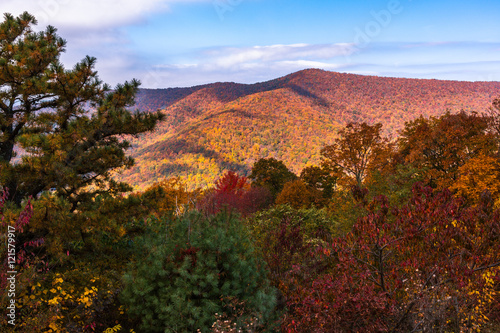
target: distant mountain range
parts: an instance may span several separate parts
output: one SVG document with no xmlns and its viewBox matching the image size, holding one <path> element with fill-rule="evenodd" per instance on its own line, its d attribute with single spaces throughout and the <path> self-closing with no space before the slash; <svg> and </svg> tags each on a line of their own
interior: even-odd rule
<svg viewBox="0 0 500 333">
<path fill-rule="evenodd" d="M 319 164 L 321 147 L 331 143 L 339 129 L 351 121 L 381 122 L 387 135 L 396 136 L 406 122 L 420 116 L 439 116 L 447 111 L 456 112 L 460 110 L 482 112 L 489 108 L 494 98 L 500 96 L 500 82 L 472 82 L 393 78 L 348 74 L 310 69 L 298 72 L 273 80 L 254 84 L 216 83 L 186 88 L 154 89 L 141 89 L 136 100 L 136 108 L 143 110 L 163 110 L 167 118 L 155 131 L 132 140 L 133 146 L 129 153 L 136 159 L 136 165 L 119 176 L 138 189 L 143 189 L 164 177 L 180 176 L 185 179 L 190 188 L 209 186 L 226 170 L 231 169 L 243 174 L 248 174 L 254 161 L 263 157 L 274 157 L 282 161 L 293 171 L 297 173 L 308 164 Z"/>
</svg>

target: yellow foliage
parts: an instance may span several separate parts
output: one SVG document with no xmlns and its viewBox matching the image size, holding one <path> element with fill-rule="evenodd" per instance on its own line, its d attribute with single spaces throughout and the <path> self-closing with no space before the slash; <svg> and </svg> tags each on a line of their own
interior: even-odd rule
<svg viewBox="0 0 500 333">
<path fill-rule="evenodd" d="M 478 203 L 482 192 L 487 189 L 492 194 L 494 198 L 497 198 L 500 193 L 500 179 L 499 177 L 500 165 L 498 161 L 495 157 L 482 154 L 481 154 L 468 160 L 465 164 L 458 168 L 459 175 L 457 180 L 451 185 L 450 189 L 456 191 L 457 195 L 465 197 L 473 203 Z"/>
<path fill-rule="evenodd" d="M 140 195 L 144 205 L 150 208 L 150 212 L 154 213 L 158 215 L 163 215 L 168 212 L 173 212 L 177 215 L 182 214 L 191 203 L 199 191 L 189 192 L 187 189 L 183 181 L 178 177 L 173 177 L 175 178 L 164 179 L 156 183 L 148 188 Z"/>
<path fill-rule="evenodd" d="M 105 333 L 110 333 L 119 332 L 121 329 L 122 328 L 119 324 L 111 328 L 106 329 L 104 332 Z"/>
<path fill-rule="evenodd" d="M 119 324 L 113 327 L 108 328 L 103 332 L 106 333 L 111 333 L 120 332 L 122 330 L 122 326 Z M 129 333 L 135 333 L 135 332 L 132 328 L 131 330 L 130 328 Z"/>
<path fill-rule="evenodd" d="M 19 315 L 22 320 L 19 326 L 23 332 L 68 332 L 65 328 L 69 322 L 82 328 L 94 321 L 95 312 L 100 303 L 95 303 L 111 299 L 115 295 L 111 292 L 98 292 L 104 287 L 98 283 L 102 280 L 97 277 L 90 278 L 84 274 L 89 272 L 76 269 L 68 275 L 55 274 L 52 278 L 45 281 L 37 282 L 31 286 L 20 290 L 18 300 Z M 83 285 L 75 285 L 69 281 L 72 273 L 81 275 Z"/>
<path fill-rule="evenodd" d="M 463 308 L 462 311 L 464 315 L 462 324 L 465 328 L 468 325 L 472 326 L 474 331 L 481 332 L 482 328 L 489 320 L 487 316 L 492 306 L 498 302 L 498 294 L 495 288 L 493 277 L 500 271 L 500 267 L 495 267 L 497 268 L 485 270 L 481 275 L 483 280 L 483 284 L 478 291 L 478 286 L 471 283 L 465 288 L 471 289 L 468 294 L 474 305 L 469 308 Z"/>
</svg>

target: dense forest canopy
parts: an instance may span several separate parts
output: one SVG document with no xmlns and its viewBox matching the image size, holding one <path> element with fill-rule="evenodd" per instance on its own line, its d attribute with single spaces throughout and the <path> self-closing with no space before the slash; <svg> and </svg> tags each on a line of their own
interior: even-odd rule
<svg viewBox="0 0 500 333">
<path fill-rule="evenodd" d="M 58 60 L 66 44 L 51 26 L 39 33 L 32 32 L 36 19 L 26 12 L 18 17 L 6 14 L 0 26 L 0 256 L 0 302 L 6 313 L 1 318 L 0 332 L 404 332 L 499 332 L 500 324 L 500 104 L 498 84 L 376 78 L 311 70 L 256 85 L 217 84 L 183 90 L 169 90 L 162 111 L 132 111 L 136 95 L 153 96 L 141 90 L 136 79 L 111 88 L 99 81 L 93 57 L 86 57 L 68 71 Z M 119 170 L 134 165 L 130 152 L 139 159 L 139 169 L 125 175 L 135 182 L 136 189 L 115 179 Z M 22 148 L 22 155 L 15 159 L 15 146 Z"/>
<path fill-rule="evenodd" d="M 463 111 L 483 113 L 489 109 L 500 88 L 499 82 L 469 82 L 392 78 L 339 73 L 310 69 L 291 74 L 274 80 L 248 85 L 232 83 L 218 83 L 188 88 L 140 90 L 137 97 L 137 107 L 152 111 L 162 109 L 167 119 L 156 130 L 132 142 L 130 153 L 136 160 L 136 165 L 122 174 L 118 179 L 128 182 L 136 189 L 144 189 L 160 177 L 182 176 L 191 189 L 209 186 L 228 169 L 237 171 L 248 176 L 252 165 L 259 159 L 271 157 L 282 161 L 294 172 L 299 174 L 304 166 L 320 164 L 322 146 L 331 144 L 339 131 L 350 122 L 383 123 L 381 134 L 396 139 L 406 123 L 421 116 L 425 118 Z"/>
</svg>

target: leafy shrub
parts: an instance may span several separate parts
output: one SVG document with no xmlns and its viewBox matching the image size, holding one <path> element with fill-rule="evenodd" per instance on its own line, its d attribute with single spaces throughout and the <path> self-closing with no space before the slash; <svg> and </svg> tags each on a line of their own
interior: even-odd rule
<svg viewBox="0 0 500 333">
<path fill-rule="evenodd" d="M 279 310 L 285 310 L 285 302 L 297 295 L 294 290 L 298 288 L 290 283 L 290 272 L 296 267 L 300 266 L 313 277 L 331 267 L 332 258 L 326 258 L 321 252 L 332 240 L 337 226 L 327 215 L 325 211 L 315 208 L 298 210 L 286 205 L 282 205 L 257 213 L 247 220 L 255 242 L 270 270 L 270 278 L 272 285 L 279 289 Z M 297 279 L 294 283 L 301 283 Z"/>
<path fill-rule="evenodd" d="M 271 314 L 275 305 L 275 296 L 266 279 L 266 271 L 256 255 L 239 219 L 232 215 L 220 214 L 208 218 L 197 212 L 191 212 L 176 219 L 163 218 L 152 223 L 152 231 L 144 236 L 141 244 L 137 244 L 137 251 L 143 251 L 142 259 L 132 263 L 123 278 L 125 286 L 121 298 L 128 308 L 129 316 L 139 319 L 141 332 L 194 332 L 198 329 L 202 332 L 208 332 L 217 319 L 216 314 L 232 315 L 232 308 L 224 303 L 224 299 L 229 297 L 244 302 L 247 311 L 238 318 L 242 325 L 250 319 L 258 317 L 260 326 L 264 324 Z"/>
<path fill-rule="evenodd" d="M 116 298 L 119 288 L 116 281 L 109 276 L 96 274 L 93 267 L 79 267 L 72 270 L 68 270 L 63 273 L 48 273 L 43 279 L 37 276 L 30 284 L 25 277 L 27 270 L 24 270 L 23 281 L 26 286 L 19 289 L 18 299 L 19 311 L 19 327 L 22 332 L 90 332 L 103 329 L 120 317 L 118 313 L 120 310 L 116 304 Z"/>
<path fill-rule="evenodd" d="M 327 332 L 483 332 L 498 302 L 496 280 L 499 270 L 498 240 L 500 227 L 500 211 L 494 209 L 492 197 L 485 191 L 478 207 L 466 207 L 463 201 L 452 196 L 449 190 L 435 191 L 418 183 L 413 187 L 413 197 L 401 207 L 392 207 L 386 197 L 380 195 L 367 205 L 368 213 L 357 222 L 349 233 L 333 240 L 331 248 L 323 248 L 323 253 L 336 259 L 333 269 L 314 277 L 306 265 L 294 265 L 281 289 L 292 289 L 286 295 L 289 310 L 281 328 L 288 332 L 320 331 Z"/>
<path fill-rule="evenodd" d="M 288 205 L 279 205 L 257 213 L 248 219 L 247 223 L 256 242 L 263 246 L 267 243 L 266 239 L 271 231 L 280 229 L 284 223 L 289 223 L 291 228 L 299 227 L 302 231 L 306 242 L 320 244 L 331 241 L 332 237 L 337 231 L 337 223 L 327 214 L 326 210 L 317 208 L 301 209 L 296 209 Z"/>
</svg>

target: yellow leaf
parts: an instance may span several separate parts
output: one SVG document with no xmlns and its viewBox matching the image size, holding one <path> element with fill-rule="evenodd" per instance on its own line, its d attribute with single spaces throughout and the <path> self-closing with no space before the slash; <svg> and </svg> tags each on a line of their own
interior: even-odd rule
<svg viewBox="0 0 500 333">
<path fill-rule="evenodd" d="M 58 297 L 54 298 L 50 300 L 49 300 L 48 304 L 51 305 L 57 305 L 58 303 L 58 299 L 56 298 Z"/>
</svg>

